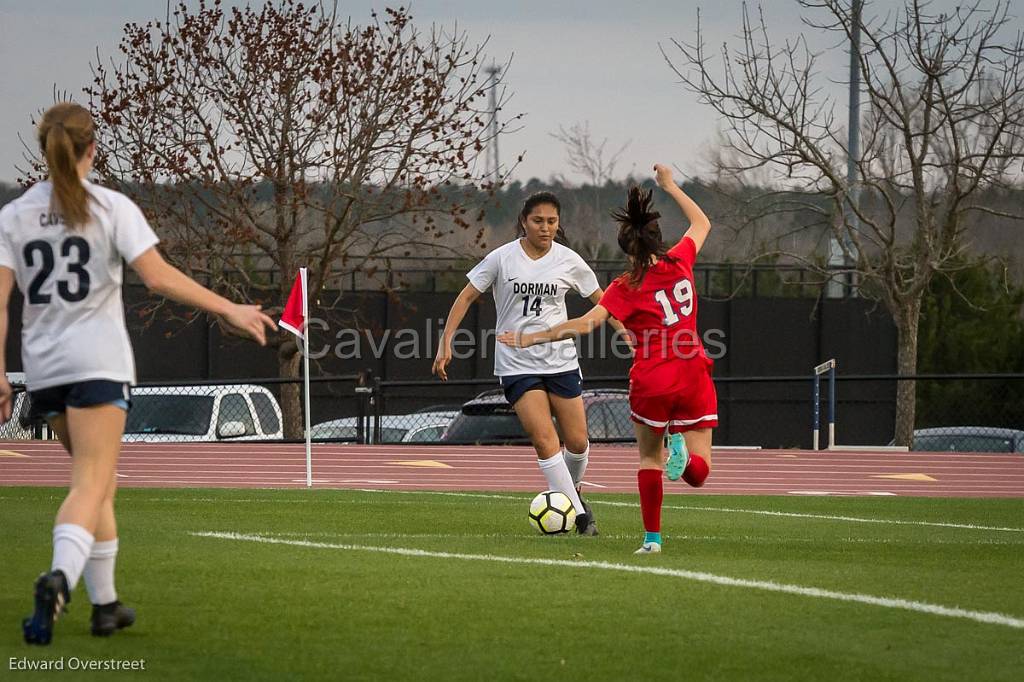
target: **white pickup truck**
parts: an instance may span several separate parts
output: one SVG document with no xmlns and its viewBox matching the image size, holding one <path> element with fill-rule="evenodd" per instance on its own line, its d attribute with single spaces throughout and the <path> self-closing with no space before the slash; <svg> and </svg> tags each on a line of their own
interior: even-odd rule
<svg viewBox="0 0 1024 682">
<path fill-rule="evenodd" d="M 264 387 L 252 384 L 235 385 L 194 385 L 158 387 L 136 387 L 132 389 L 132 407 L 127 420 L 123 442 L 188 442 L 278 440 L 283 438 L 281 409 L 274 395 Z"/>
<path fill-rule="evenodd" d="M 266 387 L 250 384 L 236 385 L 203 385 L 156 387 L 136 387 L 132 389 L 132 408 L 129 412 L 123 442 L 200 442 L 238 440 L 279 440 L 283 438 L 282 413 L 275 397 Z M 28 440 L 34 437 L 28 414 L 30 406 L 24 390 L 15 394 L 11 420 L 0 426 L 0 440 Z M 24 384 L 24 375 L 20 373 L 7 373 L 8 379 L 12 384 Z M 42 437 L 51 437 L 44 424 Z"/>
</svg>

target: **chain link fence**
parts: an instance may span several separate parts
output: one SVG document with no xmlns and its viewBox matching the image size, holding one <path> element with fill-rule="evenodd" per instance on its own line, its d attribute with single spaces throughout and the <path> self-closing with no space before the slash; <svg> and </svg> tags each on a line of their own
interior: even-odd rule
<svg viewBox="0 0 1024 682">
<path fill-rule="evenodd" d="M 377 444 L 530 444 L 512 407 L 507 403 L 495 379 L 436 381 L 382 381 L 367 374 L 313 378 L 310 405 L 313 440 L 319 442 Z M 835 415 L 836 444 L 848 446 L 882 446 L 892 444 L 896 414 L 896 389 L 898 381 L 914 381 L 917 398 L 914 450 L 1024 452 L 1024 374 L 898 377 L 894 375 L 837 376 Z M 225 442 L 248 441 L 299 442 L 303 439 L 304 404 L 301 379 L 256 379 L 243 381 L 148 383 L 133 388 L 125 442 Z M 717 377 L 719 424 L 713 439 L 717 445 L 775 448 L 811 448 L 812 378 L 808 376 Z M 590 438 L 594 443 L 633 444 L 635 440 L 628 399 L 626 377 L 585 377 L 583 399 Z M 30 396 L 15 386 L 12 419 L 0 428 L 0 439 L 23 440 L 50 437 L 43 422 L 30 420 Z M 827 394 L 822 394 L 821 415 L 827 415 Z"/>
</svg>

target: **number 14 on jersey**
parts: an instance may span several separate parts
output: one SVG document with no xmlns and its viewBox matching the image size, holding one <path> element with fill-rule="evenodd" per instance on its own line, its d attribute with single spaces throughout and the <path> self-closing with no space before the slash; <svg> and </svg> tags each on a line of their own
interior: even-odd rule
<svg viewBox="0 0 1024 682">
<path fill-rule="evenodd" d="M 541 297 L 539 296 L 534 297 L 531 304 L 531 296 L 522 296 L 523 304 L 523 310 L 522 315 L 525 317 L 529 316 L 531 312 L 538 317 L 541 315 Z"/>
</svg>

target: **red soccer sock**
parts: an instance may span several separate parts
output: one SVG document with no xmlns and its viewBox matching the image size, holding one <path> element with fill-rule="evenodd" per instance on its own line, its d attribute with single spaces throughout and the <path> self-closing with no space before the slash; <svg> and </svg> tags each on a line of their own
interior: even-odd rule
<svg viewBox="0 0 1024 682">
<path fill-rule="evenodd" d="M 683 475 L 683 479 L 690 485 L 694 487 L 701 487 L 704 483 L 709 474 L 709 466 L 706 460 L 702 457 L 698 455 L 690 454 L 688 463 Z"/>
<path fill-rule="evenodd" d="M 639 469 L 637 476 L 641 505 L 641 509 L 645 531 L 652 532 L 660 532 L 661 509 L 663 498 L 663 479 L 661 470 L 653 469 Z"/>
</svg>

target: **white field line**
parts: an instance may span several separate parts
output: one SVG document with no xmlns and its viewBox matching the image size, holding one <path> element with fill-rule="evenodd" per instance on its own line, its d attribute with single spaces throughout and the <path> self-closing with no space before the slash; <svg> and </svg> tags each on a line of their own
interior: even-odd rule
<svg viewBox="0 0 1024 682">
<path fill-rule="evenodd" d="M 260 535 L 272 537 L 297 538 L 301 539 L 318 538 L 443 539 L 457 540 L 464 539 L 509 539 L 510 533 L 469 534 L 447 533 L 350 533 L 323 531 L 264 532 Z M 663 539 L 677 541 L 726 542 L 742 542 L 746 544 L 776 545 L 781 543 L 790 544 L 820 544 L 820 538 L 812 537 L 773 536 L 729 535 L 721 536 L 709 535 L 672 534 L 662 532 Z M 1024 540 L 1018 541 L 985 539 L 972 541 L 956 540 L 903 540 L 841 537 L 830 539 L 835 542 L 849 544 L 880 545 L 926 545 L 1015 546 L 1024 544 Z M 641 534 L 612 534 L 602 533 L 600 537 L 607 539 L 622 540 L 637 540 Z M 541 541 L 548 541 L 548 537 L 539 534 L 527 535 L 514 535 L 520 539 L 527 537 Z"/>
<path fill-rule="evenodd" d="M 833 515 L 828 515 L 762 510 L 753 510 L 698 506 L 663 505 L 663 509 L 697 511 L 705 511 L 729 513 L 740 513 L 778 517 L 809 518 L 845 522 L 919 526 L 1024 533 L 1024 528 L 1016 527 L 998 527 L 977 525 L 892 519 L 879 519 Z M 428 494 L 448 496 L 507 499 L 521 499 L 515 496 L 433 491 L 394 491 L 371 489 L 361 489 L 362 492 L 405 494 Z M 592 500 L 592 504 L 635 508 L 639 505 L 632 503 L 597 500 Z"/>
<path fill-rule="evenodd" d="M 189 533 L 193 536 L 238 541 L 312 548 L 371 552 L 422 558 L 433 558 L 526 565 L 552 566 L 665 576 L 728 587 L 736 587 L 808 597 L 869 605 L 961 619 L 1024 630 L 1024 619 L 1000 613 L 969 610 L 903 599 L 884 597 L 767 581 L 743 579 L 690 570 L 597 561 L 568 560 L 432 551 L 412 548 L 368 546 L 283 539 L 254 534 L 246 534 L 227 532 L 204 531 Z"/>
</svg>

